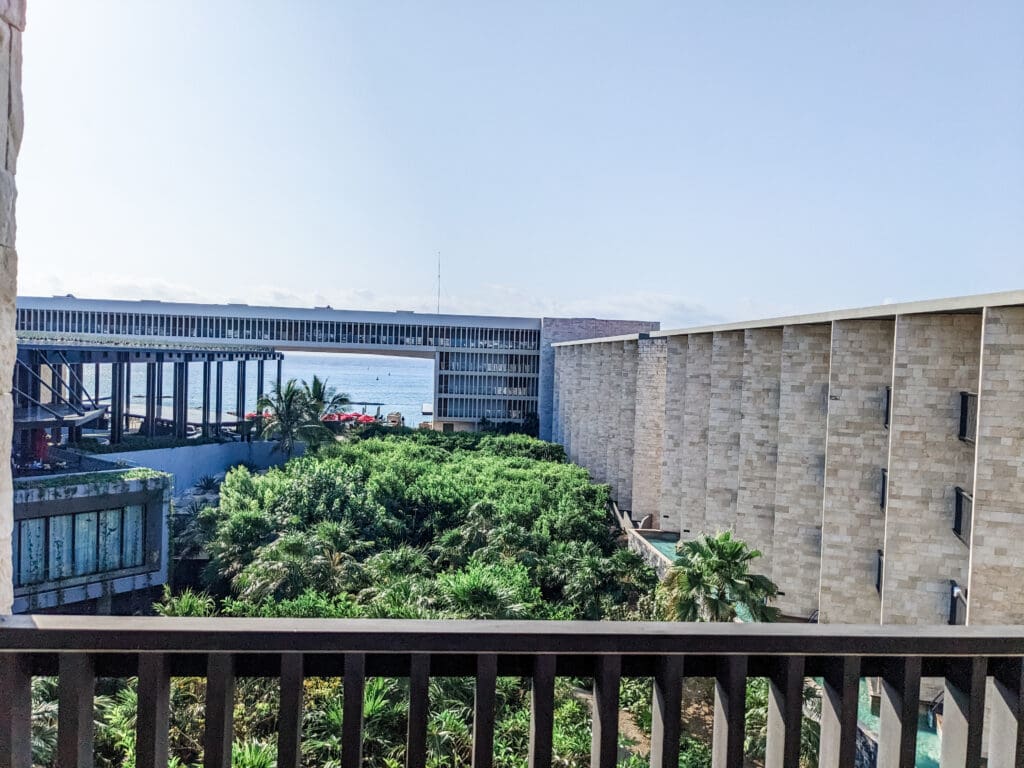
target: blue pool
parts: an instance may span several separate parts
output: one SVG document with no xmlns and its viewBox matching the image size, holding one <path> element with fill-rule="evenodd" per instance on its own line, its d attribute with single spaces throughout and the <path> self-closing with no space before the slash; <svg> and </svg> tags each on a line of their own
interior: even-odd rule
<svg viewBox="0 0 1024 768">
<path fill-rule="evenodd" d="M 919 717 L 917 743 L 916 768 L 939 768 L 939 760 L 941 748 L 941 740 L 939 735 L 933 727 L 929 726 L 926 713 L 922 712 Z M 879 730 L 879 718 L 877 713 L 872 711 L 871 700 L 867 680 L 861 679 L 858 706 L 858 720 L 865 731 L 877 739 Z"/>
<path fill-rule="evenodd" d="M 674 540 L 669 540 L 649 538 L 647 540 L 652 546 L 671 560 L 674 561 L 676 558 L 676 546 L 677 542 Z"/>
</svg>

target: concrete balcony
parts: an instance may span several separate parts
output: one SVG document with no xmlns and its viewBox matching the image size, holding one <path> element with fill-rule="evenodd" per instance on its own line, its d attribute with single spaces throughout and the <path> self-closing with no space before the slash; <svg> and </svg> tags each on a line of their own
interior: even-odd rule
<svg viewBox="0 0 1024 768">
<path fill-rule="evenodd" d="M 798 766 L 804 678 L 820 679 L 823 692 L 819 765 L 825 768 L 854 765 L 858 688 L 862 676 L 881 679 L 878 766 L 913 766 L 921 677 L 945 678 L 942 766 L 979 766 L 986 752 L 989 767 L 1020 765 L 1024 698 L 1024 627 L 913 627 L 573 622 L 120 618 L 110 617 L 20 616 L 0 618 L 0 766 L 30 767 L 31 676 L 59 676 L 58 765 L 92 765 L 93 701 L 96 677 L 138 677 L 137 750 L 139 768 L 167 765 L 169 682 L 172 676 L 206 676 L 205 765 L 228 767 L 231 761 L 234 680 L 247 676 L 279 678 L 278 766 L 298 766 L 302 736 L 302 685 L 305 675 L 343 679 L 342 766 L 358 768 L 362 760 L 362 696 L 368 677 L 408 677 L 410 690 L 406 766 L 424 766 L 427 747 L 428 682 L 432 676 L 474 677 L 473 766 L 484 768 L 492 764 L 497 676 L 524 677 L 533 690 L 528 762 L 531 768 L 551 765 L 555 677 L 583 677 L 593 679 L 592 767 L 616 766 L 620 679 L 634 677 L 653 678 L 652 768 L 677 767 L 684 676 L 716 680 L 713 751 L 715 768 L 742 766 L 746 683 L 749 677 L 770 678 L 766 767 Z M 991 710 L 983 744 L 986 705 Z"/>
</svg>

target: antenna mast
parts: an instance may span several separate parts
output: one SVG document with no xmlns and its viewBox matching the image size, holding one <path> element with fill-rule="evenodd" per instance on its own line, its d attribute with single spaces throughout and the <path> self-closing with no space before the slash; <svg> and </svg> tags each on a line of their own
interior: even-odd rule
<svg viewBox="0 0 1024 768">
<path fill-rule="evenodd" d="M 437 297 L 436 312 L 439 316 L 440 312 L 441 281 L 441 255 L 439 250 L 437 253 Z"/>
</svg>

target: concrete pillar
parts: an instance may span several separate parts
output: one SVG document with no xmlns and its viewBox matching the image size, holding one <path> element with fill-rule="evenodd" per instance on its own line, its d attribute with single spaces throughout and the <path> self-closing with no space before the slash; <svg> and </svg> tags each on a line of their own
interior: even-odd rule
<svg viewBox="0 0 1024 768">
<path fill-rule="evenodd" d="M 146 387 L 145 410 L 146 435 L 150 437 L 154 436 L 156 432 L 157 400 L 157 375 L 158 363 L 146 363 Z"/>
<path fill-rule="evenodd" d="M 574 345 L 567 348 L 568 362 L 567 368 L 571 381 L 564 391 L 569 400 L 566 407 L 567 443 L 566 447 L 569 460 L 579 465 L 580 425 L 579 421 L 582 373 L 579 346 Z"/>
<path fill-rule="evenodd" d="M 780 375 L 777 472 L 775 486 L 775 519 L 773 531 L 773 559 L 771 577 L 784 593 L 775 604 L 787 615 L 808 617 L 817 609 L 820 580 L 821 534 L 831 335 L 831 325 L 790 325 L 784 328 Z"/>
<path fill-rule="evenodd" d="M 639 520 L 650 513 L 653 520 L 652 527 L 660 527 L 660 501 L 662 484 L 667 352 L 668 340 L 664 338 L 646 338 L 639 341 L 636 379 L 634 445 L 632 455 L 632 508 L 634 519 Z"/>
<path fill-rule="evenodd" d="M 157 355 L 158 360 L 155 373 L 156 379 L 156 405 L 158 417 L 162 419 L 164 416 L 163 408 L 164 402 L 164 362 L 162 353 Z"/>
<path fill-rule="evenodd" d="M 820 621 L 834 623 L 880 623 L 880 597 L 875 588 L 878 556 L 884 542 L 884 510 L 881 506 L 882 470 L 887 467 L 889 430 L 885 426 L 886 387 L 891 386 L 894 327 L 893 320 L 841 320 L 833 323 L 823 511 L 820 604 Z"/>
<path fill-rule="evenodd" d="M 124 430 L 127 431 L 130 429 L 131 400 L 131 363 L 126 361 L 124 364 Z"/>
<path fill-rule="evenodd" d="M 949 618 L 950 579 L 967 587 L 969 547 L 952 532 L 957 486 L 969 493 L 973 490 L 974 444 L 959 440 L 960 391 L 976 391 L 979 373 L 981 346 L 981 314 L 922 314 L 897 317 L 891 402 L 888 495 L 885 518 L 885 569 L 882 599 L 882 624 L 944 624 Z"/>
<path fill-rule="evenodd" d="M 550 434 L 544 432 L 546 425 L 542 425 L 540 435 L 542 439 L 547 439 L 555 443 L 564 445 L 562 430 L 562 415 L 560 411 L 562 404 L 562 398 L 560 390 L 561 384 L 561 367 L 564 363 L 564 356 L 559 348 L 552 348 L 553 361 L 552 400 Z"/>
<path fill-rule="evenodd" d="M 711 396 L 711 372 L 713 339 L 712 334 L 695 334 L 687 337 L 686 381 L 682 446 L 682 466 L 678 526 L 682 539 L 692 539 L 707 530 L 705 517 L 706 505 L 710 400 Z"/>
<path fill-rule="evenodd" d="M 257 362 L 257 385 L 256 394 L 257 400 L 261 399 L 265 393 L 265 361 L 261 357 Z"/>
<path fill-rule="evenodd" d="M 595 391 L 591 412 L 594 429 L 593 445 L 592 474 L 598 481 L 613 486 L 613 499 L 617 490 L 617 481 L 615 469 L 615 447 L 618 398 L 620 355 L 614 344 L 601 343 L 590 346 L 594 366 L 592 370 L 592 380 Z"/>
<path fill-rule="evenodd" d="M 744 348 L 744 331 L 714 332 L 712 343 L 710 406 L 708 420 L 708 445 L 705 525 L 710 534 L 732 529 L 735 523 L 739 470 L 740 429 Z"/>
<path fill-rule="evenodd" d="M 246 409 L 246 362 L 244 359 L 237 362 L 236 393 L 236 404 L 235 408 L 236 414 L 236 421 L 240 423 L 244 420 Z"/>
<path fill-rule="evenodd" d="M 686 401 L 686 366 L 688 345 L 686 336 L 672 336 L 665 339 L 665 370 L 662 423 L 661 472 L 661 487 L 658 502 L 658 527 L 667 531 L 679 532 L 679 519 L 682 494 L 684 417 Z"/>
<path fill-rule="evenodd" d="M 968 588 L 968 624 L 1024 624 L 1024 561 L 1019 553 L 1024 537 L 1024 463 L 1024 375 L 1024 307 L 986 308 L 985 315 L 978 406 L 977 454 L 975 471 L 971 561 Z"/>
<path fill-rule="evenodd" d="M 619 416 L 619 433 L 616 440 L 615 468 L 616 468 L 618 503 L 621 509 L 633 510 L 633 473 L 634 439 L 636 420 L 636 401 L 638 357 L 638 340 L 626 340 L 621 347 L 621 412 Z"/>
<path fill-rule="evenodd" d="M 282 364 L 283 360 L 279 358 L 276 365 L 276 387 L 279 392 L 282 385 Z M 435 371 L 436 369 L 436 357 L 435 359 Z M 436 408 L 436 401 L 435 406 Z"/>
<path fill-rule="evenodd" d="M 219 360 L 216 363 L 215 403 L 215 421 L 216 433 L 219 437 L 223 419 L 223 361 Z"/>
<path fill-rule="evenodd" d="M 201 416 L 203 437 L 209 437 L 211 432 L 210 421 L 211 393 L 211 372 L 212 364 L 208 357 L 202 362 L 202 381 L 201 383 L 202 393 Z"/>
<path fill-rule="evenodd" d="M 110 444 L 116 444 L 121 442 L 123 435 L 125 418 L 124 413 L 124 390 L 125 380 L 124 363 L 116 359 L 111 365 L 110 427 Z"/>
<path fill-rule="evenodd" d="M 594 344 L 582 344 L 580 350 L 582 371 L 581 386 L 583 394 L 580 405 L 580 432 L 579 451 L 580 463 L 593 473 L 596 462 L 598 414 L 596 403 L 598 396 L 598 362 Z M 603 481 L 595 476 L 598 482 Z"/>
<path fill-rule="evenodd" d="M 755 572 L 767 575 L 772 572 L 779 419 L 780 380 L 783 333 L 781 328 L 747 330 L 744 335 L 744 355 L 741 400 L 740 447 L 735 531 L 737 536 L 763 553 L 754 565 Z"/>
</svg>

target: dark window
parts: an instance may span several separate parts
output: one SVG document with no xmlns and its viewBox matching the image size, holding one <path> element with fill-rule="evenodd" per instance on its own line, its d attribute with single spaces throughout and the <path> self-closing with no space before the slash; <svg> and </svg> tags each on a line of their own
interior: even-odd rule
<svg viewBox="0 0 1024 768">
<path fill-rule="evenodd" d="M 892 386 L 887 386 L 886 388 L 884 402 L 884 426 L 887 430 L 890 425 L 891 414 Z"/>
<path fill-rule="evenodd" d="M 880 505 L 881 509 L 885 509 L 887 505 L 887 468 L 881 468 L 881 482 Z"/>
<path fill-rule="evenodd" d="M 964 542 L 969 544 L 973 512 L 973 497 L 960 487 L 955 487 L 955 505 L 953 525 L 952 529 L 956 536 L 960 538 Z"/>
<path fill-rule="evenodd" d="M 965 625 L 967 622 L 967 590 L 959 586 L 955 580 L 950 580 L 949 607 L 949 612 L 948 621 L 949 625 Z"/>
<path fill-rule="evenodd" d="M 959 438 L 964 441 L 970 442 L 974 443 L 977 430 L 977 394 L 964 391 L 960 393 L 960 407 Z"/>
<path fill-rule="evenodd" d="M 883 574 L 884 557 L 883 550 L 879 549 L 877 552 L 877 563 L 875 587 L 877 592 L 881 594 Z"/>
</svg>

